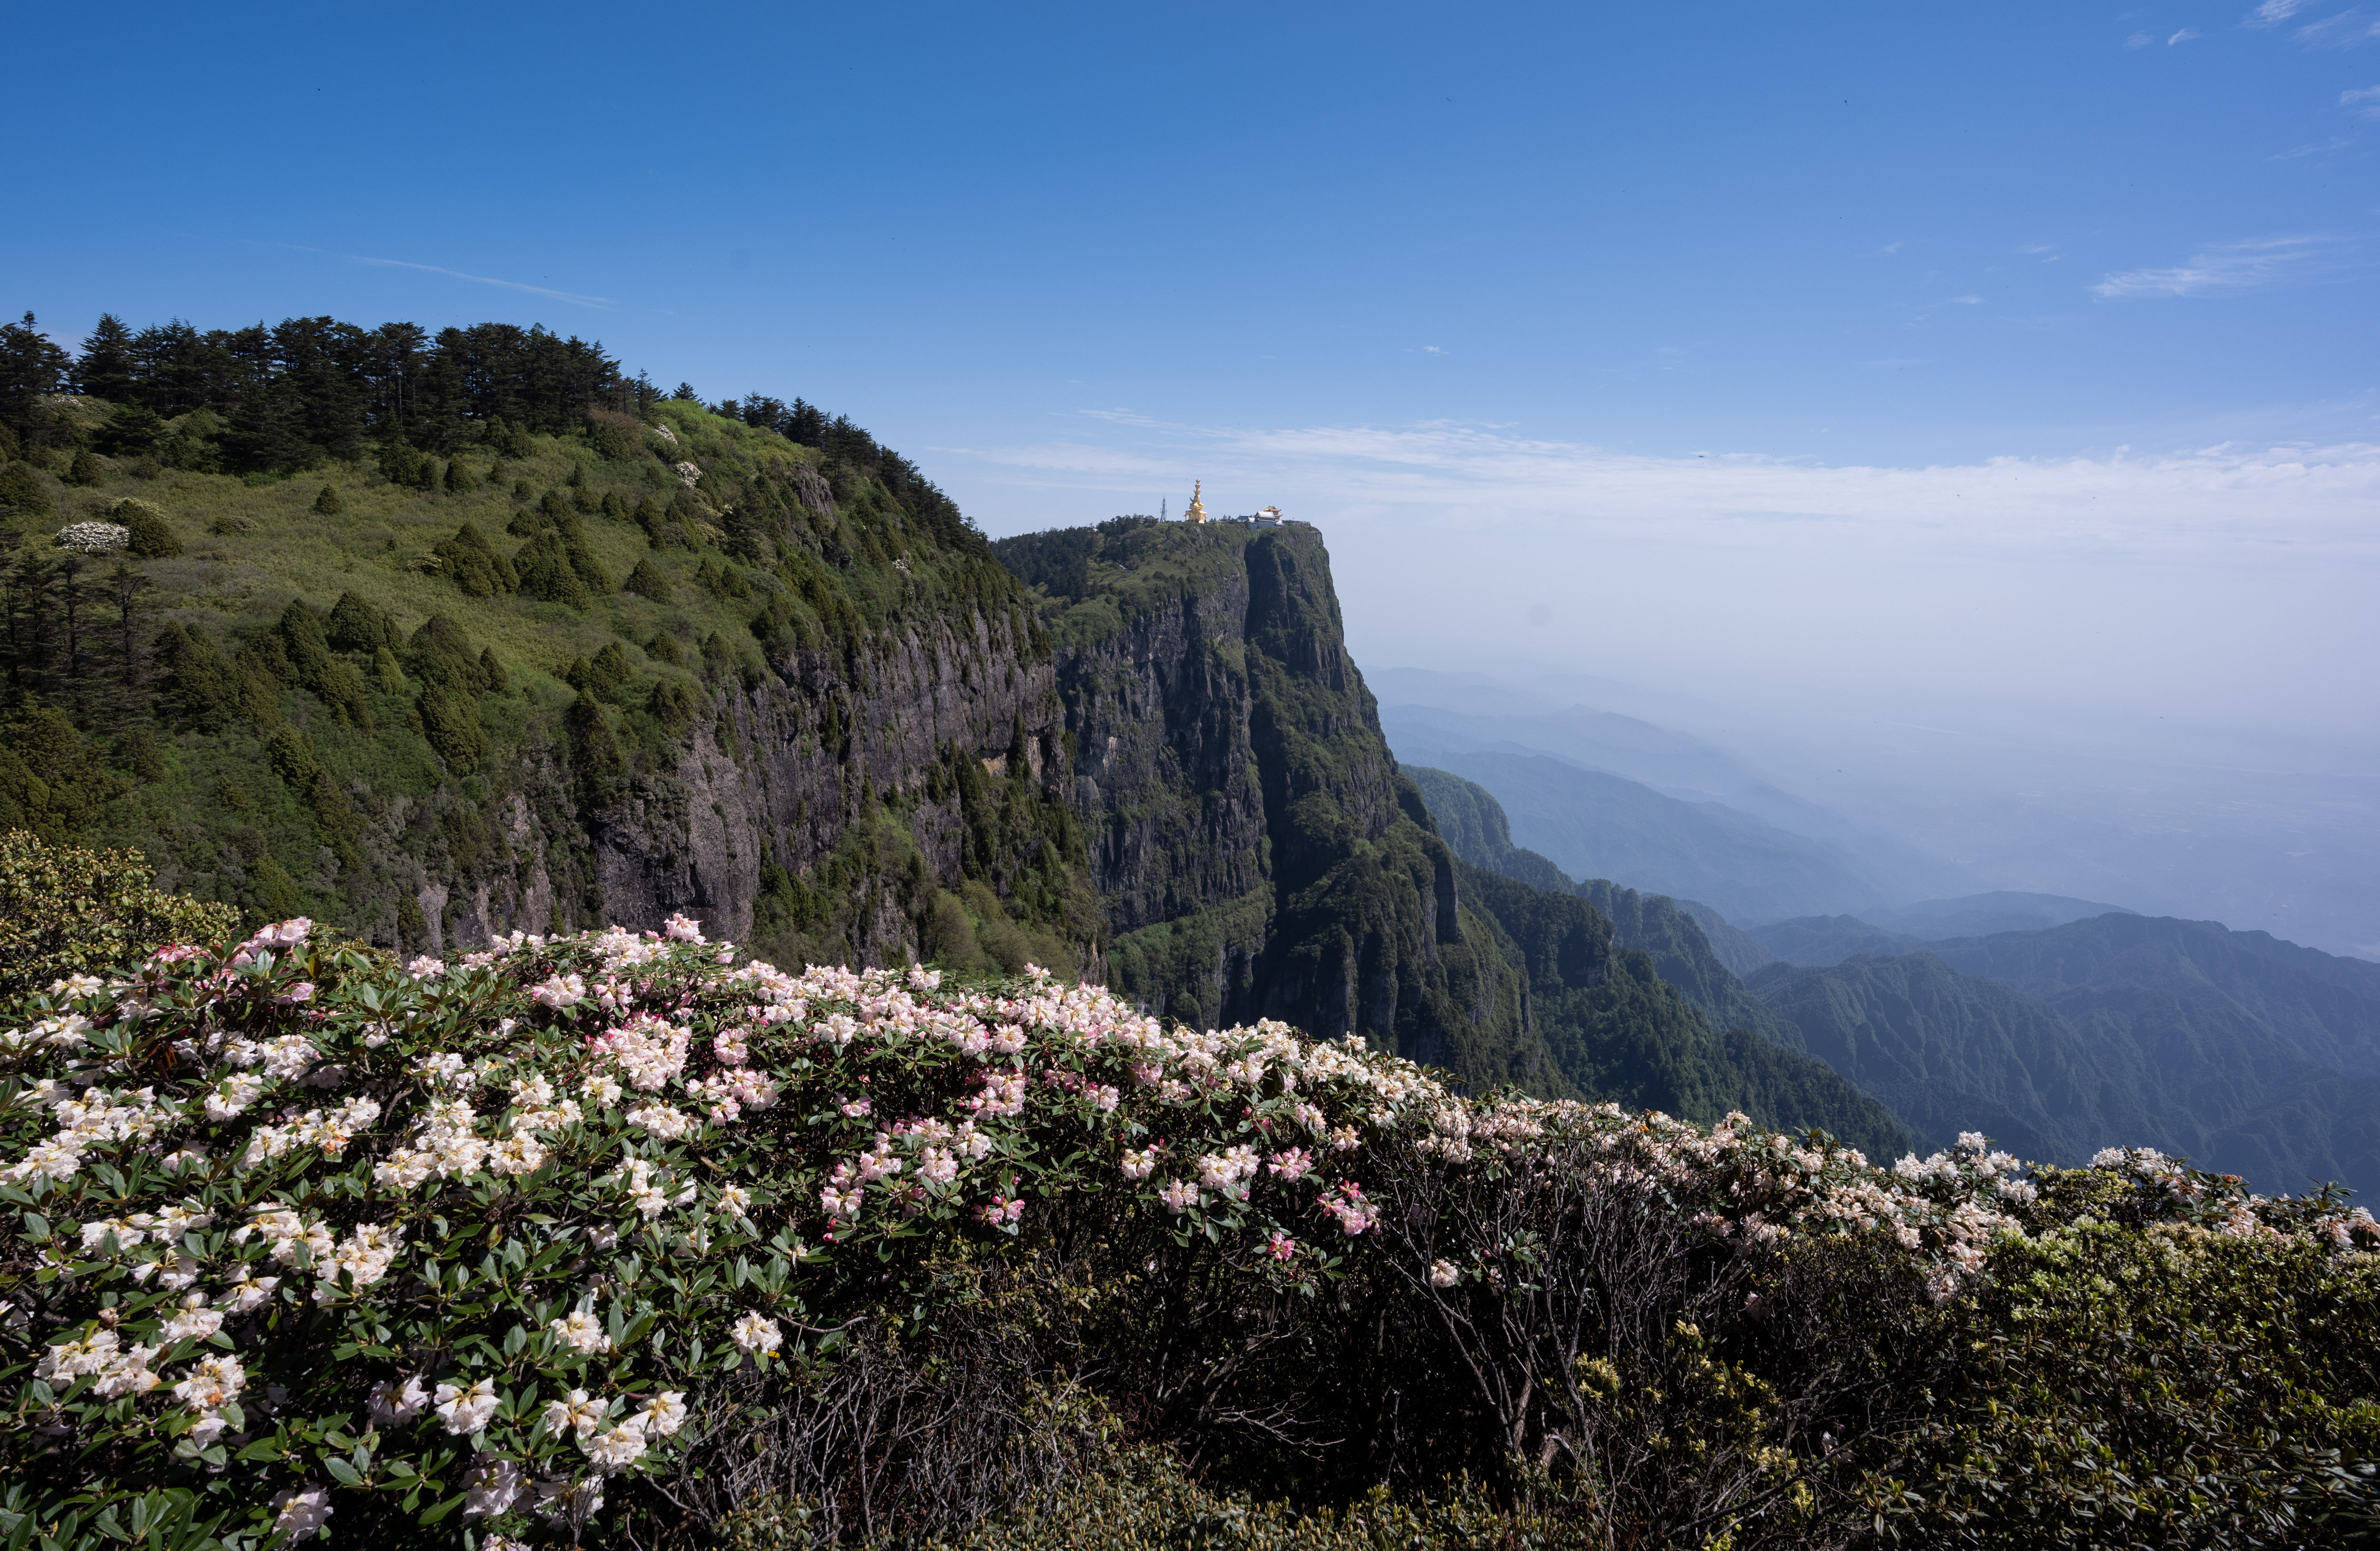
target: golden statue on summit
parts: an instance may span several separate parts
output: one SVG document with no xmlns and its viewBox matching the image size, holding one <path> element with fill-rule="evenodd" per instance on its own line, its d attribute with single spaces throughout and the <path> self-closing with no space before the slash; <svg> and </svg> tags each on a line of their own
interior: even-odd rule
<svg viewBox="0 0 2380 1551">
<path fill-rule="evenodd" d="M 1200 492 L 1203 482 L 1194 479 L 1194 499 L 1185 510 L 1183 521 L 1195 524 L 1204 524 L 1208 519 Z"/>
</svg>

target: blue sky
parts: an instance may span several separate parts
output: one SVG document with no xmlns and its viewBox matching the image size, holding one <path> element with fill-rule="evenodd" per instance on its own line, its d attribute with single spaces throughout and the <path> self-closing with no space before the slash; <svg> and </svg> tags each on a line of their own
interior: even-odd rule
<svg viewBox="0 0 2380 1551">
<path fill-rule="evenodd" d="M 306 312 L 440 324 L 498 318 L 590 334 L 664 383 L 812 398 L 911 454 L 995 534 L 1155 508 L 1201 476 L 1220 510 L 1277 501 L 1327 527 L 1360 660 L 1499 669 L 1530 665 L 1855 697 L 1876 685 L 2359 735 L 2380 722 L 2370 678 L 2380 373 L 2373 350 L 2380 3 L 2215 6 L 899 6 L 52 7 L 15 18 L 12 98 L 30 171 L 12 204 L 0 302 L 77 338 L 101 311 L 219 327 Z"/>
</svg>

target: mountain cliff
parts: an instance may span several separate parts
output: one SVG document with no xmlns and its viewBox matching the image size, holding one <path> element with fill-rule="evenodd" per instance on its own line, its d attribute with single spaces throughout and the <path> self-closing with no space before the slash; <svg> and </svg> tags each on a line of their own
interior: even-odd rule
<svg viewBox="0 0 2380 1551">
<path fill-rule="evenodd" d="M 1499 837 L 1503 861 L 1555 886 L 1544 891 L 1459 862 L 1432 816 L 1420 782 L 1389 754 L 1372 697 L 1345 651 L 1323 542 L 1314 529 L 1176 525 L 1123 517 L 1100 526 L 1002 539 L 995 551 L 1036 589 L 1050 638 L 1092 879 L 1106 910 L 1110 981 L 1147 1004 L 1197 1023 L 1275 1015 L 1325 1035 L 1353 1033 L 1481 1081 L 1511 1081 L 1709 1119 L 1739 1107 L 1767 1123 L 1818 1125 L 1883 1157 L 1905 1140 L 1890 1115 L 1823 1066 L 1760 1039 L 1718 1030 L 1545 860 L 1514 852 L 1493 798 L 1467 812 L 1477 834 Z"/>
</svg>

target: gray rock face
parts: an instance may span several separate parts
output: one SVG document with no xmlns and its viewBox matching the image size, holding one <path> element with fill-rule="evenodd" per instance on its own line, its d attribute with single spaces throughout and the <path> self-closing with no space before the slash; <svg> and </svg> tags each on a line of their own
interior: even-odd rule
<svg viewBox="0 0 2380 1551">
<path fill-rule="evenodd" d="M 795 649 L 774 664 L 775 675 L 757 686 L 724 689 L 673 767 L 629 782 L 591 824 L 597 883 L 609 918 L 635 927 L 655 927 L 676 911 L 702 919 L 710 935 L 740 940 L 750 933 L 764 857 L 794 875 L 809 873 L 867 813 L 865 798 L 915 797 L 907 828 L 935 885 L 957 888 L 962 875 L 956 802 L 925 794 L 932 777 L 953 755 L 1004 770 L 1007 754 L 1021 725 L 1036 786 L 1058 797 L 1067 785 L 1051 661 L 1021 638 L 1015 616 L 976 614 L 907 631 L 888 645 L 862 654 L 831 646 Z M 884 888 L 861 911 L 850 949 L 859 962 L 897 963 L 918 954 L 918 930 L 898 891 Z"/>
</svg>

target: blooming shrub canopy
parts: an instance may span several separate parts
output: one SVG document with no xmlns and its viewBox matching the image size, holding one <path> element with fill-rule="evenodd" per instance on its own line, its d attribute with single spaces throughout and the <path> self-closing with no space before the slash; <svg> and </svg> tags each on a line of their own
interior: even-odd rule
<svg viewBox="0 0 2380 1551">
<path fill-rule="evenodd" d="M 1821 1137 L 1765 1133 L 1736 1116 L 1710 1130 L 1608 1106 L 1458 1096 L 1421 1069 L 1351 1042 L 1316 1044 L 1274 1023 L 1220 1032 L 1166 1029 L 1099 988 L 1062 986 L 1038 970 L 1012 985 L 947 986 L 936 973 L 742 964 L 681 916 L 663 933 L 513 938 L 452 963 L 422 958 L 405 967 L 320 945 L 306 920 L 273 925 L 237 945 L 162 947 L 123 978 L 60 980 L 1 1038 L 0 1193 L 22 1228 L 1 1267 L 0 1386 L 30 1432 L 15 1448 L 43 1523 L 159 1488 L 190 1521 L 302 1538 L 342 1512 L 521 1536 L 596 1524 L 615 1483 L 667 1468 L 703 1436 L 705 1396 L 735 1372 L 830 1361 L 887 1268 L 948 1253 L 1010 1254 L 1053 1196 L 1087 1191 L 1173 1233 L 1232 1251 L 1237 1274 L 1310 1292 L 1369 1254 L 1435 1299 L 1495 1298 L 1528 1278 L 1528 1246 L 1475 1213 L 1381 1207 L 1390 1158 L 1494 1185 L 1569 1158 L 1601 1189 L 1659 1202 L 1731 1253 L 1812 1236 L 1853 1236 L 1901 1257 L 1939 1300 L 1972 1279 L 2032 1190 L 2018 1161 L 1971 1137 L 1956 1152 L 1882 1169 Z M 2370 1242 L 2369 1217 L 2240 1198 L 2220 1206 L 2229 1230 Z M 2142 1157 L 2122 1161 L 2162 1188 L 2200 1179 Z"/>
<path fill-rule="evenodd" d="M 69 524 L 55 532 L 54 542 L 58 547 L 88 553 L 103 553 L 125 549 L 131 540 L 131 530 L 123 525 L 95 520 Z"/>
</svg>

